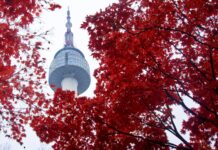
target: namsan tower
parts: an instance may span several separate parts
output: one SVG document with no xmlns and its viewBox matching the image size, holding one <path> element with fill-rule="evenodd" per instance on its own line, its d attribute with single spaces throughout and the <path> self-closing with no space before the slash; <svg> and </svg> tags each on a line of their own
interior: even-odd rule
<svg viewBox="0 0 218 150">
<path fill-rule="evenodd" d="M 71 30 L 72 24 L 70 20 L 71 19 L 69 10 L 68 8 L 67 15 L 67 21 L 66 26 L 67 30 L 65 34 L 65 43 L 64 48 L 61 49 L 56 53 L 52 62 L 49 69 L 49 84 L 51 88 L 55 91 L 58 88 L 62 88 L 62 90 L 68 90 L 75 91 L 76 95 L 80 95 L 82 93 L 89 87 L 90 83 L 90 71 L 89 66 L 82 52 L 78 49 L 74 47 L 73 38 L 73 34 Z"/>
</svg>

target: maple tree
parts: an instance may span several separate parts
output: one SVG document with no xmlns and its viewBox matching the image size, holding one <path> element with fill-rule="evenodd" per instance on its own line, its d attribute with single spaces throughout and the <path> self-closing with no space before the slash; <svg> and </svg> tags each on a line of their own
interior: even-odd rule
<svg viewBox="0 0 218 150">
<path fill-rule="evenodd" d="M 43 68 L 43 64 L 46 60 L 40 56 L 40 50 L 42 50 L 40 37 L 37 35 L 40 34 L 29 29 L 29 27 L 33 22 L 37 18 L 38 18 L 42 11 L 42 9 L 48 9 L 53 10 L 61 6 L 58 5 L 51 2 L 53 1 L 40 0 L 42 1 L 30 0 L 1 0 L 0 3 L 0 58 L 1 56 L 0 65 L 0 86 L 1 84 L 0 93 L 0 131 L 4 133 L 8 137 L 10 137 L 16 140 L 22 144 L 22 138 L 26 136 L 24 130 L 24 125 L 29 122 L 33 113 L 38 110 L 36 105 L 39 99 L 44 99 L 44 94 L 42 91 L 42 85 L 44 84 L 45 72 Z"/>
<path fill-rule="evenodd" d="M 33 120 L 32 125 L 40 139 L 45 142 L 55 142 L 54 149 L 166 149 L 174 148 L 179 149 L 200 149 L 205 150 L 218 148 L 218 79 L 217 75 L 218 69 L 218 2 L 215 0 L 184 0 L 182 1 L 170 0 L 163 1 L 159 0 L 120 0 L 119 3 L 115 3 L 94 15 L 87 17 L 82 27 L 88 30 L 90 37 L 90 41 L 89 46 L 92 52 L 93 57 L 100 61 L 100 67 L 96 70 L 94 74 L 97 79 L 97 83 L 94 98 L 79 97 L 75 98 L 73 92 L 57 90 L 53 101 L 44 105 L 47 110 Z M 183 122 L 181 131 L 175 121 L 172 106 L 181 107 L 189 118 Z M 173 134 L 180 142 L 180 144 L 170 142 L 165 132 Z M 184 134 L 189 134 L 190 138 L 189 140 L 185 138 Z M 195 107 L 189 105 L 190 102 L 195 103 Z"/>
</svg>

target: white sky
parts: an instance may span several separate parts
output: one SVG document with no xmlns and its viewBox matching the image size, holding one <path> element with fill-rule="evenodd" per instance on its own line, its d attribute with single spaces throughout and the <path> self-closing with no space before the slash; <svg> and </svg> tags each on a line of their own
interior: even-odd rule
<svg viewBox="0 0 218 150">
<path fill-rule="evenodd" d="M 64 46 L 64 34 L 66 30 L 65 24 L 66 22 L 67 9 L 69 7 L 71 15 L 72 29 L 74 36 L 74 45 L 83 52 L 90 66 L 91 76 L 93 73 L 94 69 L 98 67 L 98 63 L 90 56 L 90 52 L 88 48 L 88 42 L 89 38 L 86 30 L 81 29 L 80 26 L 85 19 L 86 16 L 93 14 L 101 9 L 103 9 L 112 3 L 119 0 L 53 0 L 62 6 L 62 9 L 56 10 L 55 12 L 45 11 L 39 20 L 43 24 L 34 23 L 33 28 L 41 26 L 39 32 L 49 30 L 51 31 L 47 38 L 51 43 L 49 46 L 50 50 L 46 52 L 43 52 L 43 56 L 46 56 L 47 60 L 46 67 L 46 71 L 47 71 L 54 56 L 56 52 Z M 30 127 L 26 127 L 27 131 L 27 138 L 23 140 L 25 145 L 21 146 L 13 140 L 4 137 L 0 131 L 0 150 L 24 150 L 24 146 L 26 147 L 25 150 L 50 150 L 51 146 L 41 143 L 34 132 L 32 131 Z M 95 88 L 96 81 L 92 75 L 91 80 L 91 84 L 88 90 L 81 95 L 84 96 L 89 96 L 89 97 L 93 96 L 93 92 Z M 47 84 L 45 87 L 49 93 L 54 93 Z"/>
<path fill-rule="evenodd" d="M 64 34 L 66 30 L 65 24 L 66 22 L 66 15 L 68 7 L 70 8 L 72 26 L 72 30 L 74 34 L 74 45 L 83 52 L 90 66 L 91 76 L 93 73 L 94 69 L 98 67 L 98 63 L 90 56 L 90 52 L 88 48 L 88 42 L 89 38 L 86 30 L 80 29 L 80 26 L 83 21 L 85 21 L 85 16 L 93 14 L 101 9 L 103 9 L 113 2 L 117 2 L 119 0 L 53 0 L 58 3 L 62 6 L 62 9 L 58 10 L 54 12 L 45 11 L 39 20 L 43 23 L 39 26 L 37 23 L 33 25 L 34 28 L 40 26 L 40 32 L 48 30 L 52 31 L 46 38 L 52 42 L 49 46 L 50 50 L 46 52 L 43 52 L 43 56 L 46 56 L 47 59 L 46 68 L 47 73 L 51 62 L 56 52 L 64 46 Z M 51 146 L 41 143 L 35 134 L 30 127 L 27 127 L 27 137 L 24 141 L 24 145 L 20 146 L 19 144 L 12 140 L 4 137 L 0 131 L 0 150 L 6 150 L 3 148 L 7 142 L 9 148 L 8 150 L 23 150 L 25 145 L 25 150 L 50 150 Z M 178 108 L 174 108 L 174 114 L 177 114 L 177 123 L 181 125 L 181 120 L 188 118 L 185 116 L 182 109 L 177 107 Z M 91 78 L 91 84 L 89 88 L 82 96 L 87 96 L 92 97 L 95 86 L 96 81 L 92 75 Z M 54 93 L 53 92 L 48 85 L 45 85 L 46 90 L 50 93 Z M 179 142 L 172 135 L 168 135 L 171 140 L 175 142 Z"/>
<path fill-rule="evenodd" d="M 66 26 L 65 28 L 67 10 L 69 6 L 70 12 L 72 25 L 72 29 L 71 29 L 74 34 L 74 46 L 79 49 L 83 52 L 89 64 L 91 74 L 93 73 L 94 69 L 98 67 L 98 63 L 89 55 L 91 54 L 88 48 L 88 42 L 89 38 L 88 34 L 86 30 L 80 28 L 81 24 L 85 21 L 85 17 L 88 15 L 93 14 L 101 9 L 103 9 L 112 3 L 117 1 L 119 0 L 79 0 L 81 1 L 75 0 L 64 0 L 65 1 L 63 4 L 63 0 L 55 0 L 57 3 L 61 4 L 62 8 L 62 9 L 57 10 L 54 12 L 50 12 L 44 13 L 43 19 L 46 27 L 45 29 L 51 29 L 50 37 L 49 37 L 51 41 L 50 50 L 47 54 L 46 52 L 48 62 L 47 63 L 47 68 L 49 68 L 49 66 L 56 52 L 64 46 L 64 34 L 66 30 Z M 95 88 L 95 86 L 96 80 L 95 80 L 92 75 L 91 79 L 91 83 L 87 91 L 82 94 L 81 96 L 93 96 L 93 92 Z M 51 90 L 50 88 L 47 90 Z"/>
</svg>

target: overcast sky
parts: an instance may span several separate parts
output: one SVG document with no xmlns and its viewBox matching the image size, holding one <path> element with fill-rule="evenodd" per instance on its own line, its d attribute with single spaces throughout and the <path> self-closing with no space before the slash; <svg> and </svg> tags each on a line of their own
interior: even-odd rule
<svg viewBox="0 0 218 150">
<path fill-rule="evenodd" d="M 65 2 L 64 4 L 62 0 L 56 0 L 57 3 L 61 4 L 62 7 L 63 8 L 54 12 L 50 12 L 44 13 L 42 20 L 44 20 L 45 25 L 47 29 L 51 29 L 50 35 L 49 37 L 51 41 L 50 50 L 51 51 L 46 52 L 48 62 L 47 63 L 48 66 L 45 68 L 48 68 L 52 60 L 55 53 L 64 46 L 64 34 L 66 30 L 65 23 L 66 25 L 66 20 L 67 10 L 69 6 L 71 17 L 72 27 L 72 31 L 74 34 L 74 46 L 79 49 L 83 52 L 89 64 L 90 68 L 91 74 L 93 73 L 94 69 L 98 67 L 98 63 L 90 56 L 90 51 L 88 48 L 88 42 L 89 38 L 86 30 L 80 28 L 81 24 L 85 21 L 86 16 L 89 15 L 94 14 L 101 9 L 103 9 L 112 3 L 117 1 L 119 0 L 79 0 L 81 1 L 75 0 L 64 0 Z M 91 84 L 87 91 L 82 94 L 82 95 L 89 96 L 93 96 L 93 92 L 95 88 L 95 84 L 96 80 L 92 76 L 91 80 Z"/>
<path fill-rule="evenodd" d="M 80 24 L 84 21 L 86 16 L 93 14 L 101 9 L 103 9 L 113 2 L 117 2 L 119 0 L 53 0 L 58 3 L 62 6 L 62 9 L 58 10 L 54 12 L 45 11 L 39 20 L 43 23 L 40 24 L 36 23 L 31 27 L 36 28 L 40 28 L 40 32 L 41 31 L 51 30 L 47 38 L 51 42 L 49 51 L 43 53 L 43 56 L 46 56 L 47 62 L 45 68 L 47 72 L 51 62 L 56 52 L 61 49 L 64 45 L 64 34 L 66 30 L 65 24 L 66 22 L 67 9 L 69 7 L 71 15 L 72 29 L 74 36 L 74 43 L 75 47 L 81 50 L 84 54 L 90 66 L 91 74 L 92 75 L 94 69 L 98 67 L 98 63 L 90 56 L 90 52 L 88 48 L 88 42 L 89 38 L 86 30 L 80 29 Z M 7 146 L 7 144 L 10 149 L 7 150 L 23 150 L 25 145 L 27 150 L 47 150 L 51 149 L 51 146 L 41 143 L 35 134 L 31 129 L 32 128 L 27 127 L 27 137 L 24 141 L 24 145 L 21 146 L 14 141 L 6 138 L 0 132 L 0 150 L 4 150 L 2 146 Z M 177 122 L 181 129 L 181 120 L 188 118 L 184 114 L 182 109 L 176 106 L 176 110 L 174 107 L 174 113 L 178 119 Z M 95 86 L 96 80 L 91 76 L 91 84 L 88 90 L 81 95 L 86 96 L 92 97 Z M 46 91 L 52 94 L 53 92 L 47 84 L 45 87 Z M 172 136 L 173 135 L 169 136 L 171 141 L 180 142 Z"/>
<path fill-rule="evenodd" d="M 38 20 L 32 27 L 38 30 L 40 27 L 40 31 L 51 30 L 47 38 L 51 43 L 49 46 L 50 50 L 42 54 L 47 57 L 47 62 L 45 68 L 47 72 L 51 62 L 56 52 L 64 46 L 64 34 L 66 30 L 65 24 L 66 22 L 67 9 L 69 7 L 71 15 L 72 29 L 74 36 L 74 43 L 75 47 L 81 50 L 84 54 L 90 66 L 91 76 L 94 69 L 98 67 L 98 63 L 90 56 L 90 52 L 88 48 L 88 42 L 89 38 L 86 30 L 80 29 L 80 26 L 83 21 L 85 21 L 85 16 L 93 14 L 101 9 L 103 9 L 113 2 L 117 2 L 119 0 L 53 0 L 58 3 L 62 6 L 62 9 L 58 10 L 54 12 L 45 11 L 41 17 Z M 27 138 L 24 139 L 24 144 L 25 145 L 21 146 L 13 140 L 4 137 L 2 133 L 0 133 L 0 150 L 24 150 L 24 147 L 26 147 L 25 150 L 47 150 L 51 149 L 51 146 L 41 143 L 35 134 L 30 127 L 27 127 Z M 96 81 L 92 75 L 91 80 L 91 84 L 88 90 L 81 95 L 86 96 L 92 97 L 95 86 Z M 50 93 L 54 93 L 53 92 L 48 85 L 45 85 L 46 90 Z M 41 24 L 38 24 L 40 20 Z M 7 147 L 9 149 L 3 149 Z"/>
</svg>

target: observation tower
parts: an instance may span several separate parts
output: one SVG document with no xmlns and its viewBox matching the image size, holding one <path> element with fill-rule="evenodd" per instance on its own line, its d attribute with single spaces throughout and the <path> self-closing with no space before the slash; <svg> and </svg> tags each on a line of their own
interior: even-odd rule
<svg viewBox="0 0 218 150">
<path fill-rule="evenodd" d="M 76 95 L 80 95 L 82 93 L 89 87 L 90 83 L 90 71 L 89 66 L 82 52 L 78 49 L 74 47 L 73 40 L 73 34 L 71 30 L 72 24 L 70 21 L 71 17 L 70 16 L 70 12 L 68 9 L 67 14 L 67 21 L 66 26 L 67 30 L 65 34 L 65 43 L 64 48 L 61 49 L 56 53 L 52 62 L 49 69 L 49 83 L 50 87 L 53 89 L 54 92 L 57 88 L 62 88 L 62 90 L 66 90 L 75 91 Z"/>
</svg>

